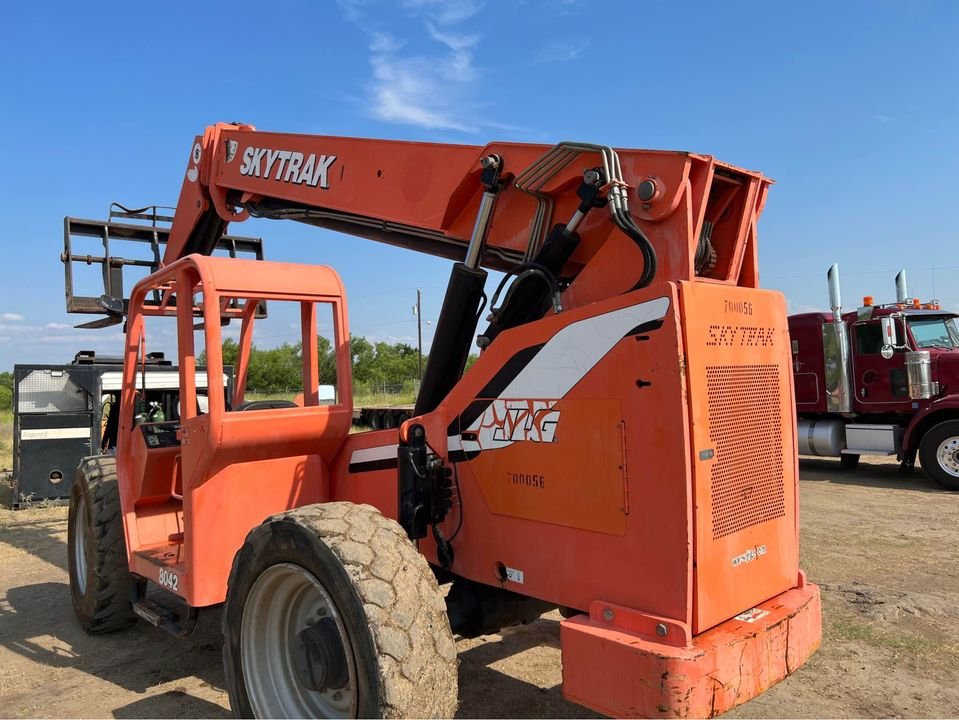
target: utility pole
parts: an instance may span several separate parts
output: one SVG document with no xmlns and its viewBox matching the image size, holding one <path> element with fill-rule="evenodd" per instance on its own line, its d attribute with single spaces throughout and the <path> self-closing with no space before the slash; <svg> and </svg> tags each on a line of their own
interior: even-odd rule
<svg viewBox="0 0 959 720">
<path fill-rule="evenodd" d="M 422 381 L 422 361 L 423 357 L 422 348 L 422 327 L 421 304 L 421 290 L 417 288 L 417 297 L 416 304 L 414 308 L 414 313 L 417 318 L 418 340 L 418 380 Z"/>
</svg>

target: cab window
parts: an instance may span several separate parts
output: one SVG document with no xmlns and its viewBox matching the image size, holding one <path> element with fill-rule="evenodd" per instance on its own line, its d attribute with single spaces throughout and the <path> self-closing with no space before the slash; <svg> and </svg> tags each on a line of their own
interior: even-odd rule
<svg viewBox="0 0 959 720">
<path fill-rule="evenodd" d="M 883 344 L 883 339 L 881 325 L 877 322 L 860 323 L 854 326 L 855 348 L 858 355 L 876 355 L 880 354 Z"/>
</svg>

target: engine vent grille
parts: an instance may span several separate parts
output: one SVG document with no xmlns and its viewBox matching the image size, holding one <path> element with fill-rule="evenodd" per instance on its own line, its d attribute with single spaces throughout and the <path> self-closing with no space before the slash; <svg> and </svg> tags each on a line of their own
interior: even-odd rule
<svg viewBox="0 0 959 720">
<path fill-rule="evenodd" d="M 782 389 L 779 369 L 776 365 L 706 366 L 710 438 L 716 457 L 711 470 L 711 494 L 713 538 L 718 539 L 747 528 L 785 515 L 785 499 L 781 410 Z"/>
</svg>

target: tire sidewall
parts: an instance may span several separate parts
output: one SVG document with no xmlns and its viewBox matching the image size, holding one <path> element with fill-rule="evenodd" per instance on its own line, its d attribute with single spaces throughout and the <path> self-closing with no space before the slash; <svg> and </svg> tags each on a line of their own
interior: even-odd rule
<svg viewBox="0 0 959 720">
<path fill-rule="evenodd" d="M 93 506 L 88 483 L 83 474 L 79 473 L 72 487 L 68 515 L 68 568 L 72 602 L 76 613 L 85 627 L 92 623 L 95 613 L 96 596 L 91 590 L 94 586 L 95 558 L 95 541 L 92 518 Z M 77 578 L 75 543 L 77 522 L 82 523 L 82 529 L 85 536 L 86 574 L 84 586 L 86 592 L 80 593 Z M 77 507 L 81 499 L 85 500 L 83 517 L 78 517 Z"/>
<path fill-rule="evenodd" d="M 959 420 L 949 420 L 938 424 L 929 429 L 923 437 L 920 443 L 919 454 L 920 464 L 927 475 L 938 484 L 950 490 L 959 490 L 959 477 L 954 476 L 943 469 L 939 462 L 937 451 L 941 443 L 950 438 L 959 436 Z"/>
<path fill-rule="evenodd" d="M 242 619 L 246 600 L 255 581 L 266 569 L 279 563 L 293 563 L 309 571 L 321 582 L 333 601 L 349 634 L 357 678 L 358 717 L 378 717 L 383 706 L 376 650 L 363 604 L 353 588 L 353 583 L 339 559 L 322 540 L 300 524 L 282 518 L 265 523 L 252 531 L 235 559 L 235 573 L 229 586 L 224 611 L 225 640 L 224 655 L 231 706 L 237 717 L 254 717 L 253 708 L 246 690 L 243 672 L 241 646 Z"/>
</svg>

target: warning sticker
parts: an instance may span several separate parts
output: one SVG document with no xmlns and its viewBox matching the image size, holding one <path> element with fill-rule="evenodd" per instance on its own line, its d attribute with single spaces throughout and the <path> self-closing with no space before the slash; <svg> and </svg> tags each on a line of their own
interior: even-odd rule
<svg viewBox="0 0 959 720">
<path fill-rule="evenodd" d="M 768 615 L 770 611 L 762 610 L 757 608 L 753 608 L 735 616 L 735 619 L 748 623 L 752 623 Z"/>
</svg>

